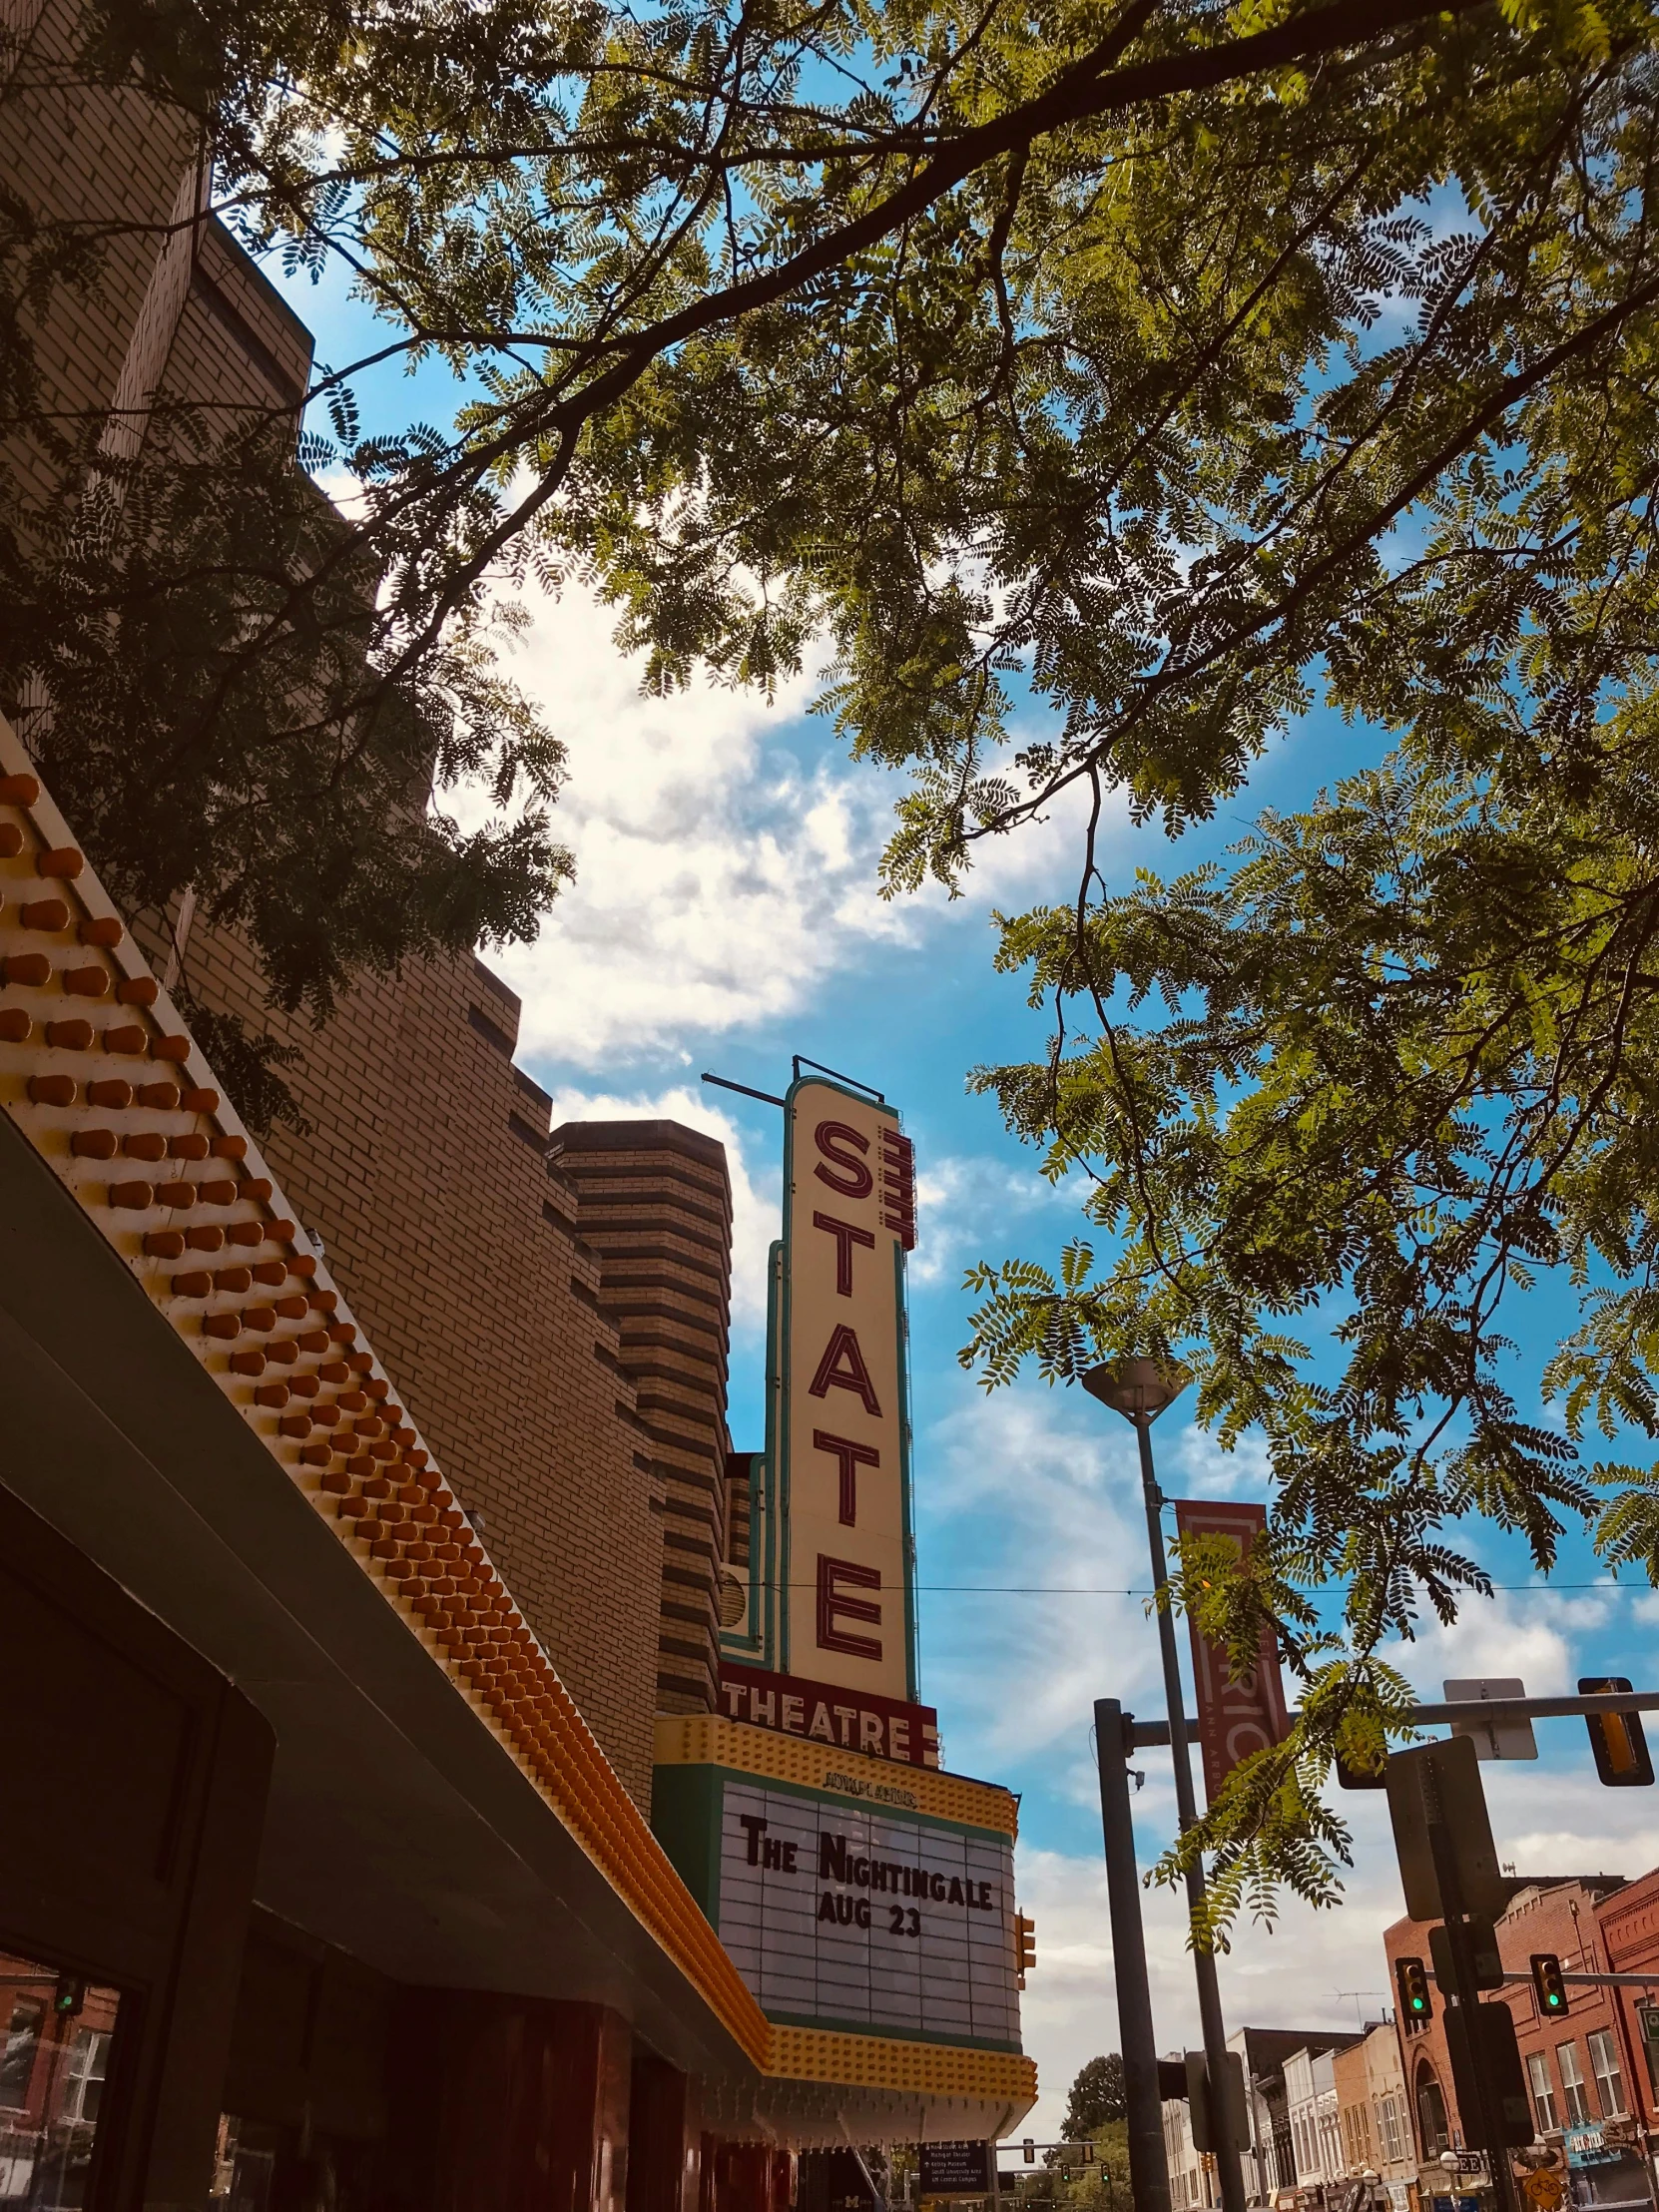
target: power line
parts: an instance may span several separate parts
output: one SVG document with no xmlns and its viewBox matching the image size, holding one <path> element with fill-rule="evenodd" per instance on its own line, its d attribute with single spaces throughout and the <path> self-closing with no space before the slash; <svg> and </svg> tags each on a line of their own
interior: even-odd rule
<svg viewBox="0 0 1659 2212">
<path fill-rule="evenodd" d="M 1063 1596 L 1125 1596 L 1152 1599 L 1157 1593 L 1151 1588 L 1104 1586 L 1042 1585 L 918 1584 L 913 1585 L 918 1594 L 1005 1594 Z M 1610 1578 L 1596 1581 L 1489 1585 L 1489 1593 L 1545 1595 L 1590 1591 L 1624 1595 L 1659 1595 L 1649 1584 L 1619 1583 Z M 814 1590 L 818 1586 L 815 1580 L 786 1583 L 762 1582 L 762 1589 Z M 903 1584 L 880 1584 L 882 1590 L 900 1591 Z M 1317 1589 L 1304 1594 L 1317 1598 L 1324 1593 Z M 1472 1597 L 1488 1593 L 1471 1590 L 1464 1594 Z"/>
</svg>

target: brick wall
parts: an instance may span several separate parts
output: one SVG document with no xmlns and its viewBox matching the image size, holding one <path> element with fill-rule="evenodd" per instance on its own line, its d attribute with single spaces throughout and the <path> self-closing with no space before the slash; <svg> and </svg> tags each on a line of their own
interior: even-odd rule
<svg viewBox="0 0 1659 2212">
<path fill-rule="evenodd" d="M 731 1195 L 724 1150 L 717 1141 L 668 1121 L 571 1124 L 554 1131 L 551 1155 L 576 1192 L 582 1236 L 600 1256 L 602 1308 L 618 1327 L 623 1369 L 636 1384 L 640 1419 L 650 1437 L 653 1466 L 663 1485 L 665 1538 L 656 1685 L 659 1711 L 713 1711 L 718 1699 L 720 1569 L 725 1553 L 729 1443 L 726 1422 L 731 1257 Z"/>
<path fill-rule="evenodd" d="M 133 929 L 169 983 L 178 969 L 202 1003 L 289 1043 L 299 1057 L 284 1073 L 309 1129 L 278 1128 L 266 1149 L 465 1505 L 481 1517 L 493 1557 L 627 1789 L 649 1809 L 654 1715 L 664 1695 L 681 1710 L 713 1708 L 717 1561 L 722 1536 L 730 1197 L 721 1147 L 670 1124 L 610 1125 L 598 1140 L 622 1214 L 548 1161 L 549 1098 L 513 1064 L 519 1002 L 476 960 L 409 963 L 399 976 L 364 979 L 322 1031 L 273 1012 L 247 941 L 195 918 L 188 893 L 166 917 L 136 917 Z M 310 375 L 310 334 L 218 222 L 203 220 L 168 255 L 157 232 L 127 241 L 86 302 L 60 291 L 40 340 L 51 403 L 94 410 L 123 394 L 128 422 L 162 434 L 153 399 L 259 414 L 295 407 Z M 0 165 L 43 214 L 163 224 L 195 200 L 195 153 L 174 124 L 134 98 L 59 92 L 0 103 Z M 24 61 L 61 62 L 70 50 L 75 0 L 48 0 Z M 588 1215 L 606 1228 L 605 1254 L 584 1239 Z M 57 489 L 44 466 L 30 480 L 43 502 Z"/>
<path fill-rule="evenodd" d="M 38 10 L 24 0 L 9 0 L 6 29 L 25 42 L 14 58 L 0 115 L 0 174 L 42 223 L 120 230 L 105 245 L 96 278 L 83 288 L 64 281 L 53 287 L 39 320 L 25 316 L 39 381 L 34 401 L 72 435 L 76 421 L 101 421 L 140 339 L 130 375 L 152 387 L 173 335 L 167 318 L 143 317 L 144 304 L 164 249 L 167 227 L 196 202 L 199 147 L 188 121 L 135 92 L 79 85 L 72 80 L 79 0 L 49 0 Z M 36 439 L 8 440 L 4 456 L 16 475 L 25 535 L 63 491 L 62 470 Z"/>
<path fill-rule="evenodd" d="M 308 385 L 312 352 L 311 333 L 221 224 L 211 219 L 202 226 L 183 303 L 171 339 L 160 387 L 167 400 L 200 403 L 262 419 L 275 410 L 296 409 Z"/>
<path fill-rule="evenodd" d="M 547 1160 L 549 1100 L 513 1063 L 518 999 L 477 960 L 408 965 L 400 976 L 360 981 L 321 1031 L 270 1010 L 256 962 L 240 937 L 197 920 L 185 934 L 184 979 L 209 1007 L 234 1013 L 294 1047 L 300 1059 L 283 1071 L 310 1132 L 277 1126 L 265 1148 L 287 1194 L 322 1245 L 351 1305 L 466 1507 L 481 1514 L 493 1557 L 630 1794 L 648 1808 L 664 1549 L 659 1447 L 642 1424 L 616 1326 L 602 1309 L 600 1259 L 580 1234 L 578 1198 Z M 165 966 L 170 933 L 142 920 L 134 930 Z"/>
</svg>

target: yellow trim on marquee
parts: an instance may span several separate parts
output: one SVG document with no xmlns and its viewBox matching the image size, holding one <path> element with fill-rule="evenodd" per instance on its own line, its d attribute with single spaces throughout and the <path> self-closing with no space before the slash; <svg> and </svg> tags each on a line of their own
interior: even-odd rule
<svg viewBox="0 0 1659 2212">
<path fill-rule="evenodd" d="M 659 1716 L 656 1723 L 655 1763 L 664 1766 L 716 1766 L 846 1797 L 848 1804 L 913 1812 L 1014 1837 L 1017 1833 L 1017 1799 L 1005 1788 L 964 1777 L 855 1754 L 840 1748 L 712 1715 Z M 832 1777 L 840 1777 L 862 1786 L 850 1791 L 836 1789 Z"/>
</svg>

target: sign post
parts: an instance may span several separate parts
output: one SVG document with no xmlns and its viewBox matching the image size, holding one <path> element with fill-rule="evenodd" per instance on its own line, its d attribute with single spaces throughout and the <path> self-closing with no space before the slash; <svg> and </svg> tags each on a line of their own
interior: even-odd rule
<svg viewBox="0 0 1659 2212">
<path fill-rule="evenodd" d="M 1186 1372 L 1167 1373 L 1148 1360 L 1095 1367 L 1081 1378 L 1085 1389 L 1131 1421 L 1136 1428 L 1153 1584 L 1162 1591 L 1168 1580 L 1161 1519 L 1164 1497 L 1157 1483 L 1150 1439 L 1151 1423 L 1186 1385 Z M 1180 1828 L 1191 1829 L 1197 1818 L 1174 1620 L 1168 1608 L 1159 1608 L 1158 1626 Z M 1212 2082 L 1226 2081 L 1228 2052 L 1214 1951 L 1194 1949 L 1193 1956 L 1206 2063 Z M 1216 2099 L 1217 2136 L 1215 2154 L 1223 2212 L 1247 2212 L 1240 2144 L 1235 2140 L 1224 2094 Z M 1197 1914 L 1207 1894 L 1202 1863 L 1196 1859 L 1188 1868 L 1186 1883 L 1190 1912 Z"/>
<path fill-rule="evenodd" d="M 1482 1922 L 1503 1910 L 1509 1891 L 1497 1859 L 1479 1776 L 1476 1742 L 1466 1735 L 1417 1746 L 1387 1758 L 1387 1796 L 1408 1915 L 1416 1921 L 1445 1923 L 1435 1962 L 1450 1983 L 1445 2032 L 1457 2098 L 1470 2134 L 1488 2157 L 1498 2212 L 1518 2212 L 1509 2152 L 1532 2138 L 1532 2119 L 1517 2047 L 1513 2016 L 1506 2004 L 1480 2002 L 1483 1972 L 1477 1949 Z"/>
<path fill-rule="evenodd" d="M 1132 1722 L 1115 1699 L 1096 1699 L 1094 1712 L 1113 1959 L 1125 2087 L 1127 2142 L 1133 2200 L 1138 2212 L 1170 2212 L 1170 2192 L 1158 2070 L 1130 1801 L 1127 1760 Z"/>
</svg>

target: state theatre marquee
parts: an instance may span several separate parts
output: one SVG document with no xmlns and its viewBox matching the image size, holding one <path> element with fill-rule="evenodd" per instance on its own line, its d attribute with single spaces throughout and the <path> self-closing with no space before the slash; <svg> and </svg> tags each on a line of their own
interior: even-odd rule
<svg viewBox="0 0 1659 2212">
<path fill-rule="evenodd" d="M 655 1826 L 736 1965 L 769 2017 L 781 2023 L 1015 2051 L 1020 2048 L 1014 1930 L 1012 1799 L 991 1786 L 825 1752 L 819 1789 L 752 1771 L 752 1755 L 763 1733 L 710 1718 L 659 1724 Z M 941 1817 L 946 1805 L 979 1818 Z M 782 1764 L 764 1753 L 753 1764 Z"/>
</svg>

